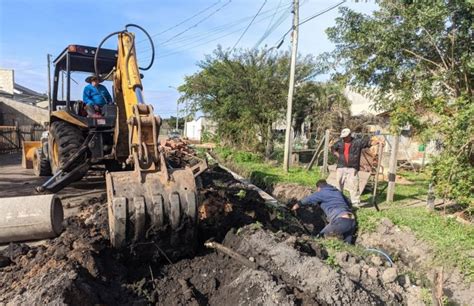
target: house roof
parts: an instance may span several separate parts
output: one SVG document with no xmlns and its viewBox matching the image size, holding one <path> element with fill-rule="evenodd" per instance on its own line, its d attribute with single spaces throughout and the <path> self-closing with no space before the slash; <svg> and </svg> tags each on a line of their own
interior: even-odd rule
<svg viewBox="0 0 474 306">
<path fill-rule="evenodd" d="M 39 93 L 33 90 L 19 84 L 15 82 L 14 85 L 14 89 L 20 91 L 20 93 L 26 95 L 34 97 L 43 98 L 47 97 L 47 95 Z"/>
</svg>

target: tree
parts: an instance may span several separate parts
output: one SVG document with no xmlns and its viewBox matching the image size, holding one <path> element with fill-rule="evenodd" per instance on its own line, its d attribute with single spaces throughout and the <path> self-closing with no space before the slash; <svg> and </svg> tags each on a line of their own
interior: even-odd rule
<svg viewBox="0 0 474 306">
<path fill-rule="evenodd" d="M 232 53 L 219 47 L 198 64 L 200 71 L 185 78 L 185 83 L 179 87 L 179 91 L 183 93 L 181 99 L 190 101 L 192 110 L 198 109 L 209 115 L 217 124 L 217 134 L 223 144 L 245 149 L 255 149 L 259 152 L 265 152 L 266 157 L 270 155 L 273 141 L 272 124 L 282 117 L 286 108 L 286 97 L 288 88 L 289 52 L 271 53 L 265 50 L 242 50 Z M 311 79 L 318 71 L 314 58 L 310 56 L 300 56 L 296 69 L 296 83 Z"/>
<path fill-rule="evenodd" d="M 339 130 L 346 122 L 350 116 L 350 103 L 343 95 L 341 87 L 333 83 L 306 82 L 298 86 L 294 98 L 294 129 L 296 132 L 304 121 L 310 122 L 312 135 L 321 136 L 326 129 L 332 129 Z"/>
<path fill-rule="evenodd" d="M 474 183 L 473 158 L 474 126 L 474 107 L 472 97 L 474 60 L 472 54 L 472 35 L 473 7 L 472 1 L 454 0 L 441 1 L 379 1 L 379 9 L 371 16 L 360 14 L 346 8 L 340 9 L 341 16 L 337 18 L 335 26 L 327 30 L 328 37 L 336 46 L 335 52 L 324 54 L 327 66 L 336 69 L 333 78 L 344 84 L 349 84 L 368 90 L 373 96 L 378 109 L 392 111 L 391 123 L 395 128 L 410 124 L 418 130 L 421 136 L 437 137 L 443 143 L 443 152 L 435 161 L 433 168 L 433 180 L 436 184 L 438 193 L 444 197 L 455 199 L 460 203 L 473 205 Z M 420 113 L 433 114 L 435 121 L 421 121 Z"/>
</svg>

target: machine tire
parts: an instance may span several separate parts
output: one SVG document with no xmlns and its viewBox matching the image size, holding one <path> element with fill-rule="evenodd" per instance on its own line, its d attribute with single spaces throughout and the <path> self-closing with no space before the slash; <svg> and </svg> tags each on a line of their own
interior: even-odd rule
<svg viewBox="0 0 474 306">
<path fill-rule="evenodd" d="M 53 174 L 55 174 L 61 166 L 69 160 L 72 155 L 76 153 L 84 141 L 84 137 L 80 128 L 64 121 L 56 121 L 51 124 L 48 142 L 49 159 Z M 84 158 L 77 161 L 77 165 L 80 165 L 84 161 L 86 156 Z"/>
<path fill-rule="evenodd" d="M 43 156 L 42 151 L 41 149 L 37 149 L 34 154 L 33 159 L 33 167 L 35 175 L 40 177 L 43 176 L 51 176 L 52 174 L 51 167 L 48 159 Z"/>
</svg>

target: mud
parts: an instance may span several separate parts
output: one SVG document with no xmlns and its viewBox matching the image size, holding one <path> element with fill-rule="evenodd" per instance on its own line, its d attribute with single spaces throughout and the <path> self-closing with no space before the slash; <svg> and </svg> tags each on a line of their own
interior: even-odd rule
<svg viewBox="0 0 474 306">
<path fill-rule="evenodd" d="M 420 301 L 419 293 L 421 287 L 415 283 L 408 283 L 403 273 L 405 265 L 390 267 L 379 257 L 358 256 L 341 252 L 334 258 L 328 257 L 328 253 L 301 225 L 287 209 L 265 205 L 256 192 L 248 189 L 219 167 L 212 167 L 201 176 L 199 194 L 202 203 L 199 209 L 199 222 L 197 247 L 194 251 L 194 256 L 183 258 L 169 255 L 152 243 L 145 242 L 140 246 L 159 256 L 145 257 L 132 248 L 121 251 L 112 249 L 108 241 L 107 214 L 105 199 L 99 195 L 79 202 L 80 195 L 72 201 L 79 212 L 65 219 L 65 231 L 57 238 L 47 241 L 41 245 L 12 244 L 0 252 L 0 258 L 7 258 L 12 261 L 4 260 L 5 266 L 0 268 L 0 303 L 13 304 L 33 304 L 44 303 L 82 305 L 103 304 L 216 305 L 248 305 L 263 304 L 268 305 L 387 304 L 413 304 Z M 252 269 L 234 259 L 213 250 L 206 249 L 202 244 L 209 239 L 213 239 L 254 262 L 258 268 Z M 323 224 L 322 219 L 304 222 L 317 232 Z"/>
</svg>

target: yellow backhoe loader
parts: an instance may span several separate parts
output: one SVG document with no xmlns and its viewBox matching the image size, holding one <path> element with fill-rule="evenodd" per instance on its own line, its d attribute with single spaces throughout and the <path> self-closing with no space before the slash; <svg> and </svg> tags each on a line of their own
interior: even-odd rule
<svg viewBox="0 0 474 306">
<path fill-rule="evenodd" d="M 202 172 L 206 166 L 205 162 L 197 163 L 192 167 L 172 168 L 158 139 L 161 122 L 160 116 L 154 116 L 153 107 L 145 102 L 140 70 L 147 70 L 152 66 L 154 58 L 154 48 L 152 39 L 144 29 L 137 25 L 129 24 L 124 30 L 112 33 L 104 38 L 97 48 L 78 45 L 69 45 L 54 61 L 55 66 L 50 118 L 49 133 L 43 137 L 40 148 L 36 149 L 33 161 L 36 174 L 44 176 L 54 175 L 41 186 L 37 186 L 37 191 L 55 193 L 71 183 L 81 179 L 92 165 L 103 164 L 107 168 L 106 177 L 110 239 L 113 246 L 120 247 L 145 240 L 155 233 L 167 241 L 172 245 L 195 239 L 195 227 L 197 220 L 197 202 L 195 176 Z M 85 106 L 82 101 L 71 99 L 71 72 L 84 72 L 93 74 L 105 82 L 109 81 L 113 82 L 113 103 L 102 106 L 99 116 L 88 116 L 84 110 Z M 135 34 L 129 31 L 130 27 L 143 31 L 150 41 L 153 52 L 149 65 L 143 68 L 138 66 L 135 47 Z M 59 82 L 61 74 L 65 75 L 66 94 L 63 100 L 58 100 Z M 103 43 L 113 37 L 118 37 L 118 50 L 102 48 Z"/>
</svg>

